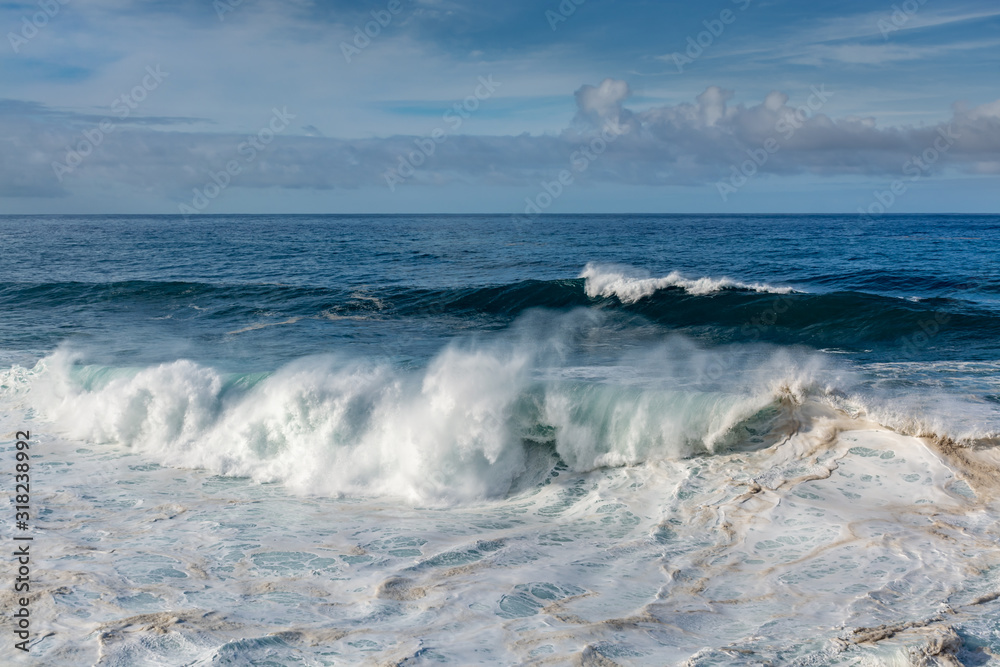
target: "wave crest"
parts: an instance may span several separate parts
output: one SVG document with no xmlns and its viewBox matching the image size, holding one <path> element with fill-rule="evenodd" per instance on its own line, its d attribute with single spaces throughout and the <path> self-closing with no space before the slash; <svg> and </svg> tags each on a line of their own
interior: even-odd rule
<svg viewBox="0 0 1000 667">
<path fill-rule="evenodd" d="M 719 278 L 705 277 L 694 279 L 685 278 L 676 270 L 665 277 L 651 278 L 630 267 L 592 263 L 588 263 L 579 277 L 585 279 L 585 291 L 590 298 L 615 296 L 623 303 L 630 304 L 650 296 L 663 289 L 678 288 L 694 296 L 705 296 L 725 290 L 736 290 L 778 294 L 787 294 L 796 291 L 789 287 L 777 287 L 762 283 L 743 283 L 724 277 Z"/>
<path fill-rule="evenodd" d="M 360 363 L 329 357 L 302 359 L 269 374 L 229 375 L 186 359 L 133 370 L 82 365 L 74 355 L 60 350 L 39 362 L 32 371 L 5 371 L 4 382 L 19 383 L 33 406 L 65 435 L 83 441 L 116 443 L 151 454 L 164 465 L 207 469 L 225 475 L 281 482 L 295 491 L 322 495 L 393 496 L 418 504 L 447 504 L 506 496 L 542 482 L 559 461 L 575 472 L 747 448 L 769 447 L 781 426 L 788 377 L 803 370 L 790 368 L 786 359 L 749 373 L 734 391 L 711 385 L 687 386 L 711 362 L 691 344 L 678 340 L 646 358 L 605 368 L 603 380 L 554 362 L 551 342 L 447 347 L 423 369 L 412 371 L 374 362 Z M 637 370 L 657 366 L 651 383 L 636 376 Z"/>
<path fill-rule="evenodd" d="M 444 505 L 517 494 L 544 482 L 558 464 L 576 472 L 728 452 L 766 449 L 794 430 L 815 428 L 816 420 L 836 416 L 868 419 L 913 435 L 940 435 L 968 441 L 996 435 L 994 412 L 977 402 L 950 400 L 930 387 L 898 395 L 865 378 L 822 355 L 802 350 L 755 345 L 735 345 L 705 350 L 681 335 L 606 356 L 591 354 L 618 339 L 615 328 L 601 328 L 602 314 L 584 308 L 558 317 L 543 313 L 524 318 L 503 336 L 450 344 L 420 368 L 407 368 L 374 359 L 350 360 L 333 356 L 307 357 L 268 373 L 234 374 L 183 359 L 134 369 L 82 364 L 78 355 L 59 349 L 28 369 L 16 365 L 0 372 L 0 398 L 30 407 L 67 437 L 93 443 L 115 443 L 142 451 L 167 466 L 208 469 L 219 474 L 280 482 L 296 492 L 333 496 L 388 496 L 423 505 Z"/>
</svg>

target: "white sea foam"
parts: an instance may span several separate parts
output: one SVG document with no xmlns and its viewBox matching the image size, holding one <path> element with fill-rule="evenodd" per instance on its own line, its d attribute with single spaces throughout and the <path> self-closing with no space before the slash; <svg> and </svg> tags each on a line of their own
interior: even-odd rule
<svg viewBox="0 0 1000 667">
<path fill-rule="evenodd" d="M 681 339 L 618 362 L 610 374 L 631 377 L 630 383 L 573 380 L 573 369 L 562 364 L 554 340 L 530 342 L 523 338 L 497 345 L 469 344 L 446 347 L 422 372 L 404 372 L 385 364 L 348 362 L 334 357 L 304 359 L 265 376 L 229 377 L 212 368 L 182 360 L 139 369 L 114 369 L 81 365 L 77 357 L 63 349 L 40 361 L 31 372 L 17 367 L 5 372 L 4 385 L 22 385 L 34 407 L 66 436 L 85 441 L 118 443 L 152 455 L 165 465 L 207 469 L 227 475 L 282 482 L 295 491 L 325 495 L 396 496 L 417 503 L 449 503 L 504 496 L 521 482 L 546 474 L 557 454 L 574 472 L 682 457 L 724 449 L 751 437 L 744 424 L 756 432 L 773 427 L 775 408 L 792 387 L 813 384 L 811 362 L 779 353 L 761 361 L 732 361 L 725 378 L 707 379 L 713 358 Z M 723 391 L 720 380 L 733 387 Z"/>
<path fill-rule="evenodd" d="M 3 400 L 0 433 L 32 427 L 32 500 L 46 512 L 33 518 L 32 533 L 45 549 L 31 554 L 41 592 L 31 602 L 32 628 L 42 640 L 33 645 L 31 658 L 41 664 L 325 664 L 332 655 L 345 664 L 610 664 L 628 666 L 787 664 L 807 665 L 986 664 L 999 650 L 995 611 L 1000 555 L 995 509 L 942 456 L 919 441 L 847 419 L 811 420 L 772 448 L 576 474 L 560 469 L 530 491 L 510 498 L 437 510 L 372 499 L 301 498 L 282 487 L 157 466 L 150 453 L 53 437 L 50 428 Z M 110 386 L 106 373 L 91 373 L 84 384 Z M 35 383 L 19 399 L 33 405 L 41 399 Z M 941 662 L 910 659 L 937 655 Z"/>
<path fill-rule="evenodd" d="M 588 263 L 579 277 L 586 279 L 585 290 L 590 298 L 615 296 L 624 303 L 634 303 L 655 293 L 660 290 L 671 288 L 680 288 L 692 295 L 703 296 L 729 289 L 778 294 L 787 294 L 796 291 L 789 287 L 778 287 L 762 283 L 744 283 L 725 277 L 716 278 L 708 277 L 688 279 L 675 270 L 665 277 L 656 278 L 631 267 L 604 264 Z"/>
</svg>

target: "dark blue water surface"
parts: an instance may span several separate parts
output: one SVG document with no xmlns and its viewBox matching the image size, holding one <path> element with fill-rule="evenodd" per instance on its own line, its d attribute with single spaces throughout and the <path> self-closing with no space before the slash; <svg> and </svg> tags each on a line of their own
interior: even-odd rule
<svg viewBox="0 0 1000 667">
<path fill-rule="evenodd" d="M 453 338 L 503 330 L 531 309 L 599 311 L 615 333 L 604 336 L 605 345 L 682 333 L 709 347 L 752 341 L 841 352 L 857 362 L 1000 361 L 1000 216 L 898 216 L 863 224 L 854 216 L 544 216 L 529 226 L 511 224 L 509 216 L 224 216 L 186 219 L 170 216 L 96 216 L 0 217 L 0 308 L 0 348 L 9 355 L 39 357 L 63 344 L 85 351 L 91 362 L 129 366 L 186 358 L 243 371 L 270 370 L 292 359 L 322 353 L 391 357 L 412 362 L 427 358 Z M 635 276 L 663 277 L 675 271 L 690 279 L 709 277 L 795 289 L 785 296 L 735 287 L 700 295 L 672 286 L 630 303 L 613 296 L 588 296 L 580 273 L 588 263 L 623 265 Z"/>
</svg>

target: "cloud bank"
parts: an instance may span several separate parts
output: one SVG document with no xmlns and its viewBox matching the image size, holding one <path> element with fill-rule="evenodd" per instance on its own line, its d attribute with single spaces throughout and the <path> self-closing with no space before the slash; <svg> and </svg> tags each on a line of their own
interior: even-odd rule
<svg viewBox="0 0 1000 667">
<path fill-rule="evenodd" d="M 711 185 L 731 179 L 747 161 L 756 159 L 754 174 L 834 176 L 898 177 L 908 169 L 919 169 L 929 174 L 949 170 L 974 174 L 1000 174 L 1000 100 L 972 108 L 955 103 L 949 121 L 927 126 L 881 126 L 873 117 L 832 117 L 823 112 L 827 100 L 843 93 L 825 86 L 812 86 L 802 104 L 793 104 L 785 93 L 773 91 L 757 104 L 735 104 L 733 92 L 712 85 L 690 102 L 635 110 L 628 107 L 630 88 L 626 81 L 607 79 L 597 85 L 584 85 L 575 92 L 577 112 L 560 134 L 504 136 L 451 135 L 422 160 L 415 174 L 399 187 L 424 187 L 458 182 L 491 185 L 533 185 L 565 168 L 573 153 L 588 146 L 604 130 L 614 128 L 618 137 L 579 178 L 588 182 L 639 185 Z M 59 111 L 30 101 L 0 100 L 0 197 L 62 197 L 98 183 L 113 183 L 137 192 L 183 203 L 234 160 L 241 166 L 231 183 L 232 187 L 330 190 L 385 186 L 385 174 L 418 148 L 427 137 L 401 136 L 346 140 L 323 136 L 314 127 L 291 122 L 286 131 L 268 136 L 266 124 L 273 111 L 262 110 L 261 133 L 240 134 L 185 131 L 186 123 L 204 123 L 201 119 L 134 116 L 108 119 Z M 260 150 L 243 150 L 256 136 Z"/>
</svg>

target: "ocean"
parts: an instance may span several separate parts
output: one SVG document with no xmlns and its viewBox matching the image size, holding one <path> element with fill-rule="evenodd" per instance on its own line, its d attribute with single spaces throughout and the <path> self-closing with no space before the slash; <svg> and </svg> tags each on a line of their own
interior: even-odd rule
<svg viewBox="0 0 1000 667">
<path fill-rule="evenodd" d="M 958 665 L 1000 664 L 1000 216 L 746 216 L 580 215 L 540 216 L 384 216 L 0 216 L 0 441 L 6 485 L 21 471 L 30 476 L 30 499 L 10 491 L 3 523 L 9 545 L 30 544 L 30 593 L 4 588 L 4 615 L 29 608 L 27 652 L 17 649 L 16 618 L 1 660 L 6 664 L 85 665 Z M 0 565 L 14 581 L 16 558 Z"/>
</svg>

